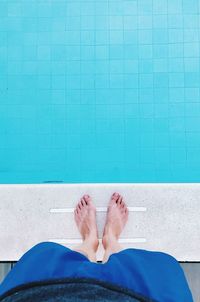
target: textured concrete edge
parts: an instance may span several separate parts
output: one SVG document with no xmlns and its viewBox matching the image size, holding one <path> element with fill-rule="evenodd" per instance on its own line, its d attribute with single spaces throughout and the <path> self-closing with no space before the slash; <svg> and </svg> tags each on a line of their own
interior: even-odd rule
<svg viewBox="0 0 200 302">
<path fill-rule="evenodd" d="M 183 189 L 187 189 L 187 188 L 192 191 L 193 188 L 199 190 L 200 188 L 200 183 L 71 183 L 54 184 L 50 183 L 52 184 L 0 184 L 0 191 L 2 190 L 5 192 L 9 192 L 9 195 L 12 196 L 12 188 L 16 190 L 17 189 L 18 189 L 23 192 L 23 190 L 27 193 L 31 190 L 33 194 L 32 196 L 34 196 L 34 189 L 47 189 L 49 188 L 54 189 L 76 188 L 76 191 L 82 190 L 85 186 L 86 187 L 90 189 L 100 189 L 100 191 L 103 187 L 108 188 L 114 188 L 119 187 L 119 189 L 123 189 L 126 190 L 126 188 L 131 190 L 137 187 L 141 189 L 144 188 L 150 189 L 161 188 L 165 189 L 166 188 L 178 189 L 180 192 L 183 187 Z M 180 262 L 199 262 L 200 259 L 193 258 L 193 260 L 189 261 L 185 258 L 181 258 Z M 102 250 L 100 249 L 98 254 L 98 258 L 101 258 Z M 14 259 L 8 259 L 8 261 L 12 261 Z"/>
</svg>

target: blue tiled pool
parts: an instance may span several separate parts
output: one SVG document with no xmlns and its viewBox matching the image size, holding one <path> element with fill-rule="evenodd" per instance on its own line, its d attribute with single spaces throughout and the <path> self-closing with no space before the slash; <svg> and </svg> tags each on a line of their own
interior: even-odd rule
<svg viewBox="0 0 200 302">
<path fill-rule="evenodd" d="M 108 0 L 74 1 L 62 0 L 0 0 L 0 183 L 84 182 L 200 182 L 200 13 L 200 0 Z"/>
</svg>

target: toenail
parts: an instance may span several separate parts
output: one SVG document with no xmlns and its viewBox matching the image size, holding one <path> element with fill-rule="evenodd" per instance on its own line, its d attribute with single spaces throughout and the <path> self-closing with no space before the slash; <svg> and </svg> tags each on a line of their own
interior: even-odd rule
<svg viewBox="0 0 200 302">
<path fill-rule="evenodd" d="M 115 192 L 113 195 L 113 196 L 117 196 L 115 197 L 119 196 L 119 194 Z"/>
</svg>

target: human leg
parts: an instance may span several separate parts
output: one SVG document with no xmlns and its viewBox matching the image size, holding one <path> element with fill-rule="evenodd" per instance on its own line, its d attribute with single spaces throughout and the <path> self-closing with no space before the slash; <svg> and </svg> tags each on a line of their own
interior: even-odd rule
<svg viewBox="0 0 200 302">
<path fill-rule="evenodd" d="M 83 240 L 82 244 L 76 247 L 74 250 L 79 252 L 86 256 L 90 261 L 95 262 L 96 262 L 96 253 L 98 246 L 99 243 L 98 238 L 98 234 L 96 222 L 96 210 L 93 204 L 89 195 L 84 195 L 80 200 L 76 207 L 76 208 L 74 212 L 74 217 L 78 228 Z"/>
<path fill-rule="evenodd" d="M 128 219 L 128 209 L 121 195 L 117 193 L 114 193 L 111 197 L 111 199 L 108 206 L 107 216 L 105 225 L 104 230 L 102 241 L 105 251 L 104 257 L 103 259 L 103 263 L 107 262 L 111 254 L 116 253 L 122 250 L 123 249 L 121 245 L 119 244 L 118 240 L 121 233 Z"/>
</svg>

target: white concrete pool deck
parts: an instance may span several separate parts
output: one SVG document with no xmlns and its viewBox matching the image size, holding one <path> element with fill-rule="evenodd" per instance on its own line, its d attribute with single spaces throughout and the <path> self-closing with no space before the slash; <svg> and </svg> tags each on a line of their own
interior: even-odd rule
<svg viewBox="0 0 200 302">
<path fill-rule="evenodd" d="M 52 241 L 57 242 L 72 248 L 82 241 L 74 221 L 73 216 L 73 210 L 77 202 L 83 194 L 90 194 L 97 209 L 97 222 L 99 229 L 100 243 L 106 215 L 106 208 L 112 193 L 116 191 L 122 194 L 129 208 L 130 213 L 128 223 L 122 234 L 120 241 L 124 248 L 132 247 L 150 250 L 161 251 L 171 254 L 179 261 L 200 261 L 200 184 L 145 184 L 100 184 L 59 184 L 15 185 L 0 185 L 0 261 L 17 261 L 29 248 L 38 243 L 44 241 Z M 97 256 L 98 260 L 102 260 L 103 249 L 101 244 Z"/>
</svg>

